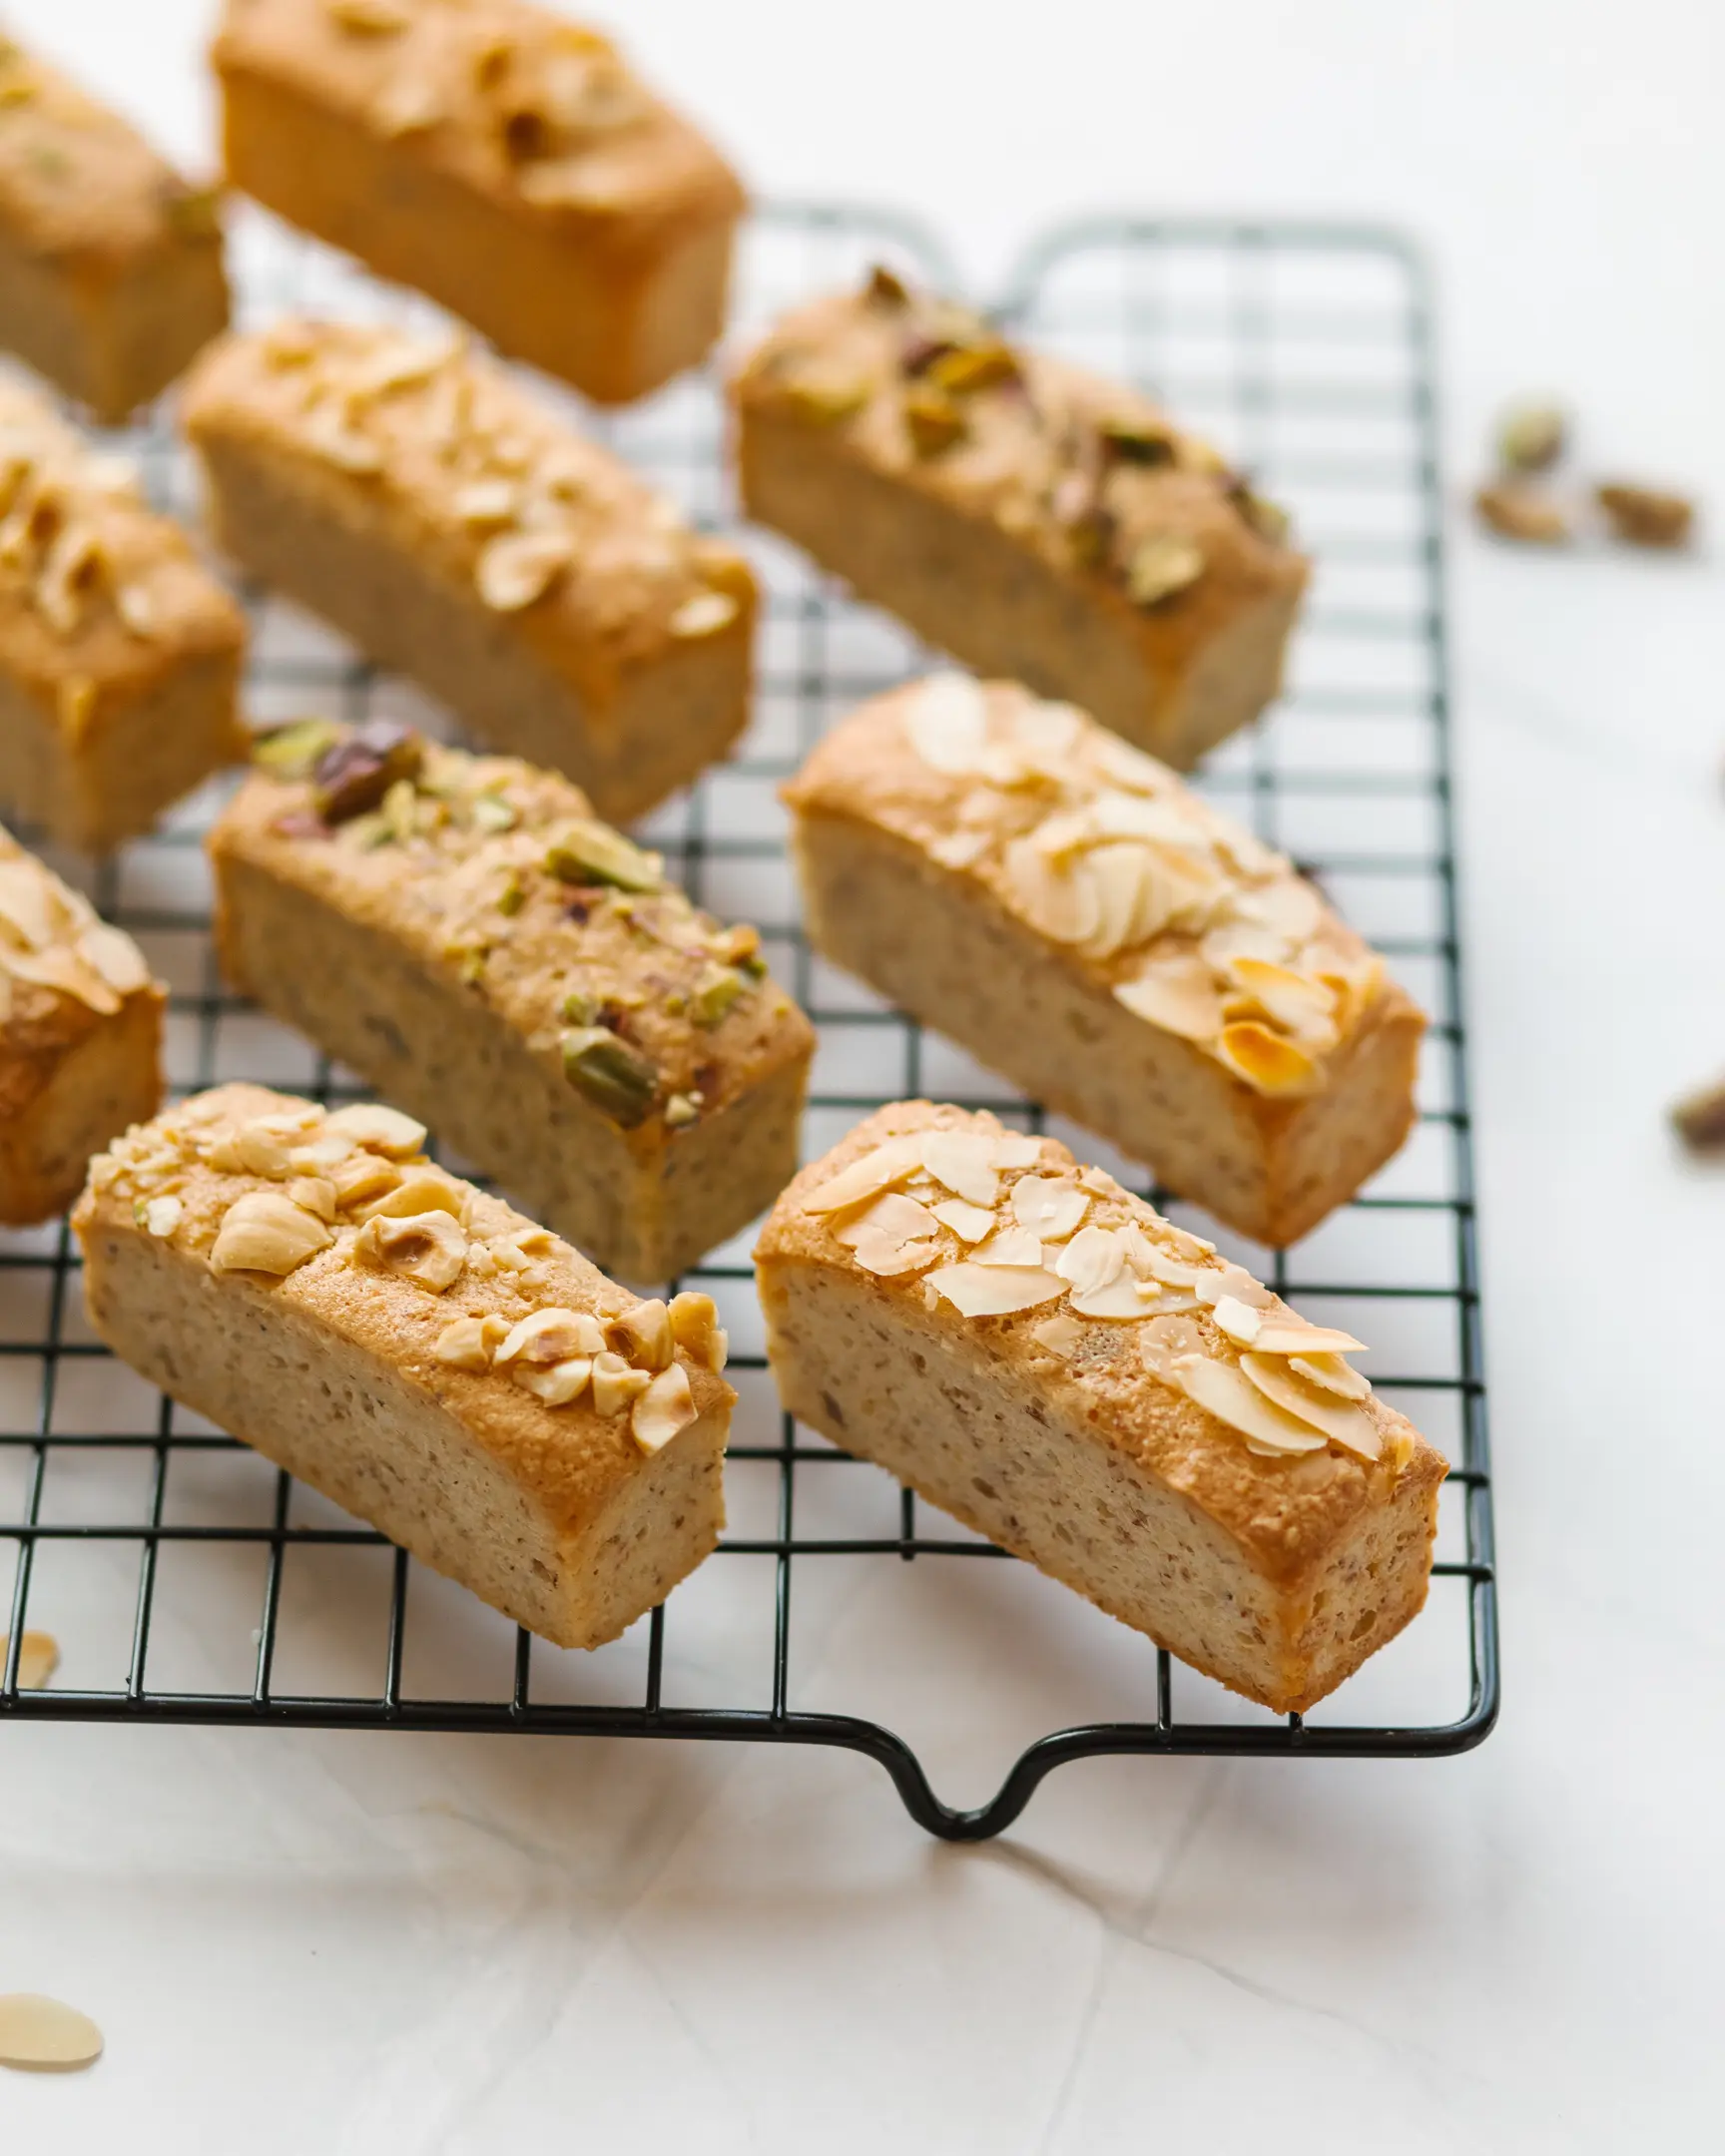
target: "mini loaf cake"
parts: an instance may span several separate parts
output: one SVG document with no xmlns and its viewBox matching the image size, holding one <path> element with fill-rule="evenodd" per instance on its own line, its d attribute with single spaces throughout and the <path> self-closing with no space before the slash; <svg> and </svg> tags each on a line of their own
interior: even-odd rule
<svg viewBox="0 0 1725 2156">
<path fill-rule="evenodd" d="M 515 0 L 229 0 L 215 48 L 229 179 L 283 217 L 355 256 L 380 274 L 417 287 L 470 321 L 504 352 L 534 363 L 604 403 L 636 399 L 703 357 L 724 327 L 734 229 L 747 204 L 737 179 L 706 139 L 646 90 L 603 36 Z"/>
<path fill-rule="evenodd" d="M 15 352 L 105 423 L 117 424 L 171 382 L 229 318 L 222 236 L 214 193 L 190 187 L 119 115 L 98 104 L 68 80 L 0 36 L 0 345 Z"/>
<path fill-rule="evenodd" d="M 809 935 L 818 948 L 1049 1106 L 1091 1128 L 1232 1227 L 1276 1247 L 1302 1237 L 1402 1146 L 1416 1118 L 1415 1085 L 1424 1018 L 1373 953 L 1282 856 L 1070 706 L 1040 703 L 1018 687 L 940 674 L 861 706 L 818 747 L 787 791 Z"/>
<path fill-rule="evenodd" d="M 0 381 L 0 806 L 72 846 L 100 852 L 149 827 L 170 804 L 245 751 L 236 705 L 246 639 L 244 618 L 231 598 L 200 564 L 184 531 L 147 507 L 129 467 L 94 451 L 36 394 Z"/>
<path fill-rule="evenodd" d="M 132 938 L 100 920 L 89 904 L 0 829 L 0 1224 L 35 1224 L 61 1211 L 79 1193 L 91 1156 L 129 1124 L 152 1115 L 161 1101 L 162 995 Z"/>
<path fill-rule="evenodd" d="M 618 1636 L 712 1550 L 723 1522 L 722 1464 L 734 1392 L 721 1378 L 726 1341 L 706 1296 L 643 1303 L 509 1206 L 436 1168 L 423 1156 L 424 1128 L 395 1110 L 368 1104 L 333 1111 L 252 1086 L 230 1085 L 187 1101 L 98 1156 L 73 1222 L 83 1248 L 89 1317 L 97 1336 L 156 1385 L 258 1449 L 519 1623 L 563 1646 L 593 1647 Z"/>
<path fill-rule="evenodd" d="M 854 1454 L 878 1462 L 930 1500 L 1229 1687 L 1280 1713 L 1310 1709 L 1407 1624 L 1426 1602 L 1444 1459 L 1345 1359 L 1361 1343 L 1304 1321 L 1252 1278 L 1053 1141 L 1006 1131 L 993 1117 L 915 1101 L 881 1109 L 794 1182 L 774 1210 L 756 1253 L 770 1359 L 788 1410 Z"/>
<path fill-rule="evenodd" d="M 1309 568 L 1287 542 L 1285 518 L 1203 444 L 1176 431 L 1154 402 L 1058 360 L 1010 347 L 981 315 L 915 295 L 879 270 L 860 295 L 830 297 L 787 316 L 752 355 L 734 383 L 740 480 L 747 512 L 806 547 L 822 565 L 969 666 L 1075 702 L 1127 739 L 1182 768 L 1257 715 L 1279 692 L 1285 647 Z"/>
<path fill-rule="evenodd" d="M 611 1271 L 641 1282 L 669 1279 L 760 1214 L 796 1171 L 800 1112 L 814 1040 L 808 1021 L 768 976 L 755 929 L 720 925 L 664 879 L 661 862 L 594 818 L 582 794 L 561 779 L 509 760 L 470 758 L 378 721 L 354 731 L 306 721 L 264 742 L 260 765 L 211 833 L 219 953 L 234 982 L 432 1125 L 441 1136 Z"/>
<path fill-rule="evenodd" d="M 724 754 L 748 721 L 755 581 L 739 554 L 690 530 L 674 507 L 610 454 L 579 437 L 496 366 L 470 356 L 459 339 L 411 336 L 394 329 L 289 321 L 218 344 L 195 371 L 186 402 L 187 428 L 206 465 L 219 539 L 246 568 L 327 619 L 375 660 L 414 678 L 492 745 L 570 775 L 612 821 L 639 815 Z"/>
</svg>

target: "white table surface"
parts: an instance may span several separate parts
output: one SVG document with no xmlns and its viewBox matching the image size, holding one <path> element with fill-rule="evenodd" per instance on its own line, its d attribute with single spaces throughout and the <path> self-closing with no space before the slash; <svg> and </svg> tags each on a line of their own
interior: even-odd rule
<svg viewBox="0 0 1725 2156">
<path fill-rule="evenodd" d="M 40 1988 L 83 2004 L 108 2030 L 109 2056 L 83 2077 L 0 2076 L 0 2147 L 49 2151 L 479 2152 L 508 2146 L 782 2152 L 1204 2149 L 1683 2151 L 1717 2145 L 1723 1686 L 1715 1520 L 1725 1492 L 1718 1381 L 1725 1181 L 1676 1157 L 1661 1122 L 1670 1094 L 1725 1063 L 1725 623 L 1716 539 L 1695 562 L 1532 559 L 1489 547 L 1457 524 L 1455 614 L 1488 1346 L 1494 1395 L 1506 1685 L 1503 1725 L 1479 1753 L 1435 1765 L 1128 1761 L 1063 1769 L 1006 1840 L 965 1850 L 927 1842 L 871 1765 L 846 1756 L 434 1738 L 27 1728 L 0 1731 L 0 1988 Z M 1682 1 L 1474 0 L 1424 11 L 1331 0 L 1172 10 L 1069 0 L 1057 11 L 877 0 L 862 11 L 754 0 L 635 0 L 628 32 L 652 71 L 738 148 L 764 190 L 894 200 L 934 214 L 981 273 L 1052 213 L 1098 204 L 1373 213 L 1423 234 L 1442 276 L 1452 470 L 1461 476 L 1498 395 L 1548 381 L 1576 400 L 1592 456 L 1699 486 L 1724 515 L 1721 18 Z M 12 0 L 10 18 L 195 157 L 207 125 L 196 0 Z"/>
</svg>

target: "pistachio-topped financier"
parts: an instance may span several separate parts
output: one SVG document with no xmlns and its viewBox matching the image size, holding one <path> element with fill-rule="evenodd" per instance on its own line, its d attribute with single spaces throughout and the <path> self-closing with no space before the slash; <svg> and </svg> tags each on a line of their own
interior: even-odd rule
<svg viewBox="0 0 1725 2156">
<path fill-rule="evenodd" d="M 395 327 L 284 319 L 261 332 L 225 338 L 203 357 L 186 390 L 186 427 L 208 476 L 214 525 L 221 544 L 257 577 L 322 616 L 379 664 L 410 676 L 490 746 L 567 774 L 611 820 L 634 819 L 726 753 L 748 721 L 757 585 L 737 550 L 695 531 L 674 503 L 455 334 L 410 333 Z"/>
<path fill-rule="evenodd" d="M 809 934 L 815 946 L 1040 1100 L 1097 1132 L 1234 1228 L 1277 1247 L 1303 1236 L 1400 1148 L 1412 1127 L 1423 1016 L 1373 951 L 1281 853 L 1070 705 L 1042 703 L 1017 686 L 942 674 L 866 702 L 827 735 L 786 790 Z"/>
<path fill-rule="evenodd" d="M 372 1102 L 335 1110 L 246 1084 L 193 1096 L 97 1157 L 76 1213 L 90 1322 L 99 1337 L 152 1382 L 260 1450 L 518 1622 L 564 1646 L 593 1647 L 617 1636 L 711 1551 L 723 1522 L 722 1462 L 734 1393 L 722 1378 L 727 1341 L 706 1295 L 643 1302 L 509 1205 L 442 1171 L 423 1154 L 424 1126 Z"/>
<path fill-rule="evenodd" d="M 509 759 L 468 756 L 381 721 L 354 728 L 308 720 L 263 740 L 253 772 L 211 833 L 221 962 L 235 983 L 415 1114 L 608 1270 L 637 1281 L 667 1280 L 759 1214 L 796 1170 L 798 1121 L 814 1039 L 807 1019 L 769 975 L 754 928 L 721 925 L 665 878 L 661 861 L 602 822 L 568 781 Z"/>
<path fill-rule="evenodd" d="M 741 490 L 748 513 L 803 545 L 822 565 L 970 667 L 1076 703 L 1130 741 L 1182 769 L 1259 713 L 1279 691 L 1284 651 L 1310 567 L 1289 541 L 1286 518 L 1208 445 L 1181 431 L 1150 398 L 1055 358 L 1007 344 L 998 328 L 974 311 L 913 291 L 891 272 L 877 270 L 860 292 L 826 297 L 783 318 L 749 357 L 733 383 Z"/>
<path fill-rule="evenodd" d="M 771 1361 L 787 1410 L 1239 1693 L 1280 1712 L 1305 1711 L 1417 1616 L 1427 1597 L 1444 1460 L 1348 1360 L 1362 1342 L 1301 1318 L 1250 1275 L 1060 1145 L 953 1107 L 905 1101 L 880 1110 L 800 1175 L 773 1210 L 755 1253 Z"/>
<path fill-rule="evenodd" d="M 29 1225 L 51 1217 L 75 1198 L 92 1155 L 130 1123 L 153 1114 L 162 1096 L 162 1014 L 166 999 L 132 937 L 100 919 L 88 902 L 0 828 L 0 1225 Z"/>
<path fill-rule="evenodd" d="M 227 323 L 229 303 L 220 218 L 214 191 L 190 185 L 124 119 L 6 36 L 0 41 L 0 346 L 15 352 L 105 424 L 117 424 L 164 389 Z"/>
</svg>

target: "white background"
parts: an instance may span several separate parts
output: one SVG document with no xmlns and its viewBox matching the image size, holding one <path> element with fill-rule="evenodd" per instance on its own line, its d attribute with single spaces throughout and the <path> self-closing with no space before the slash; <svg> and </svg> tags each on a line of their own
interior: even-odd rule
<svg viewBox="0 0 1725 2156">
<path fill-rule="evenodd" d="M 510 2146 L 730 2152 L 1205 2149 L 1684 2151 L 1718 2146 L 1722 1719 L 1716 1522 L 1725 1491 L 1719 1382 L 1725 1182 L 1676 1158 L 1660 1120 L 1672 1093 L 1725 1065 L 1725 591 L 1713 542 L 1693 562 L 1530 558 L 1487 546 L 1456 524 L 1457 680 L 1507 1681 L 1503 1727 L 1477 1755 L 1428 1766 L 1122 1762 L 1065 1769 L 1006 1842 L 965 1852 L 928 1844 L 863 1762 L 620 1746 L 33 1729 L 0 1731 L 0 1988 L 41 1988 L 84 2004 L 110 2032 L 110 2056 L 76 2080 L 0 2075 L 0 2146 L 58 2151 L 478 2151 Z M 936 218 L 981 280 L 1034 225 L 1091 205 L 1373 214 L 1421 233 L 1441 274 L 1452 484 L 1459 489 L 1499 395 L 1548 383 L 1575 401 L 1591 458 L 1697 486 L 1725 518 L 1725 135 L 1717 116 L 1723 18 L 1677 0 L 1469 0 L 1438 9 L 1332 0 L 1194 7 L 638 0 L 619 24 L 653 74 L 714 127 L 765 191 L 893 200 Z M 196 161 L 208 126 L 198 58 L 209 11 L 189 0 L 13 0 L 11 18 Z"/>
</svg>

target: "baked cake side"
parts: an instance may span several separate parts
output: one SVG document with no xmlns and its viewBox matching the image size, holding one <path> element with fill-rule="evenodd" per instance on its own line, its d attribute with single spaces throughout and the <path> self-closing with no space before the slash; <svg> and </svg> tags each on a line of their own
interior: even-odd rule
<svg viewBox="0 0 1725 2156">
<path fill-rule="evenodd" d="M 865 703 L 827 735 L 786 790 L 809 935 L 815 946 L 1039 1100 L 1100 1134 L 1230 1226 L 1274 1247 L 1298 1241 L 1404 1144 L 1415 1122 L 1418 1060 L 1426 1020 L 1370 949 L 1284 857 L 1070 706 L 1040 703 L 1020 688 L 943 674 Z"/>
<path fill-rule="evenodd" d="M 879 270 L 862 292 L 824 298 L 785 317 L 747 359 L 733 382 L 738 470 L 746 511 L 796 541 L 856 590 L 970 667 L 1076 703 L 1126 739 L 1182 769 L 1258 714 L 1279 692 L 1283 655 L 1309 574 L 1279 511 L 1143 394 L 1008 342 L 984 316 L 910 290 Z"/>
<path fill-rule="evenodd" d="M 1232 1689 L 1280 1713 L 1307 1711 L 1417 1616 L 1427 1597 L 1444 1459 L 1348 1362 L 1353 1337 L 1309 1325 L 1260 1284 L 1052 1140 L 1006 1131 L 994 1117 L 913 1101 L 880 1110 L 794 1182 L 775 1209 L 756 1250 L 770 1360 L 788 1411 L 856 1456 L 876 1461 L 934 1503 Z"/>
<path fill-rule="evenodd" d="M 332 1112 L 259 1087 L 233 1085 L 194 1098 L 130 1134 L 97 1160 L 76 1214 L 90 1320 L 97 1336 L 147 1377 L 528 1628 L 563 1646 L 594 1647 L 618 1636 L 711 1551 L 723 1524 L 722 1465 L 734 1393 L 721 1377 L 726 1345 L 709 1298 L 643 1303 L 522 1215 L 424 1158 L 422 1125 L 370 1103 Z"/>
</svg>

